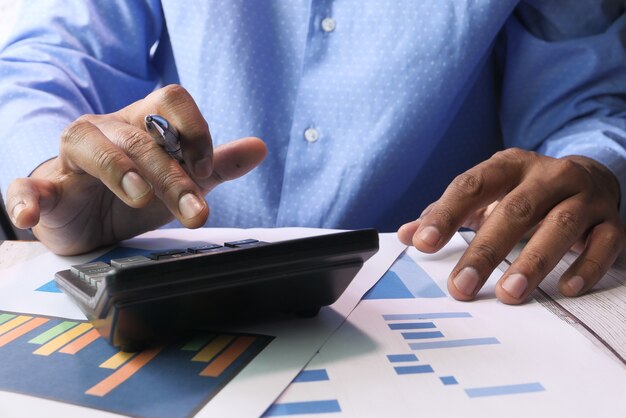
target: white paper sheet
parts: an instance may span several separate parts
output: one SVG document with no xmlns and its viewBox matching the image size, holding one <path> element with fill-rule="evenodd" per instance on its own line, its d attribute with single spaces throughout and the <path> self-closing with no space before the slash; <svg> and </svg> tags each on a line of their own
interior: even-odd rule
<svg viewBox="0 0 626 418">
<path fill-rule="evenodd" d="M 269 416 L 288 416 L 413 417 L 417 416 L 484 417 L 533 417 L 542 416 L 577 417 L 626 417 L 626 403 L 622 401 L 626 390 L 626 371 L 579 333 L 534 301 L 518 307 L 500 304 L 494 297 L 494 285 L 502 272 L 496 270 L 477 300 L 471 303 L 455 301 L 446 294 L 446 279 L 467 244 L 457 235 L 440 255 L 423 255 L 411 248 L 406 252 L 431 279 L 415 280 L 419 273 L 401 257 L 335 333 L 306 368 L 281 396 L 269 412 Z M 397 277 L 389 278 L 393 271 Z"/>
</svg>

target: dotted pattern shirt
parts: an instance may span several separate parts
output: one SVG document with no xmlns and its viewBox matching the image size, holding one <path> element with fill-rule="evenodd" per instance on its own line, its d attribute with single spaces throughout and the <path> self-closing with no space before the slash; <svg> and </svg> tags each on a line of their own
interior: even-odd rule
<svg viewBox="0 0 626 418">
<path fill-rule="evenodd" d="M 622 196 L 626 196 L 626 70 L 624 1 L 603 0 L 316 0 L 310 1 L 182 0 L 24 0 L 14 32 L 0 51 L 0 187 L 4 193 L 12 178 L 25 176 L 40 163 L 57 154 L 60 134 L 65 126 L 83 113 L 109 113 L 141 98 L 160 85 L 176 82 L 189 89 L 207 120 L 216 145 L 247 135 L 264 138 L 270 151 L 263 164 L 247 176 L 220 186 L 207 197 L 212 210 L 207 226 L 301 226 L 346 228 L 375 227 L 388 232 L 417 217 L 426 205 L 437 199 L 453 177 L 505 147 L 521 147 L 556 157 L 575 154 L 592 157 L 608 166 L 621 180 Z M 626 204 L 620 205 L 626 221 Z"/>
</svg>

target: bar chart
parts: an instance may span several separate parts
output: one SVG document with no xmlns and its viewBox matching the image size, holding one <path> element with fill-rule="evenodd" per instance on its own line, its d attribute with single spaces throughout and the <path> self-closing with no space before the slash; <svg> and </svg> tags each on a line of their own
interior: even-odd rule
<svg viewBox="0 0 626 418">
<path fill-rule="evenodd" d="M 89 322 L 11 312 L 0 312 L 0 390 L 36 396 L 132 416 L 151 418 L 192 416 L 269 344 L 273 337 L 261 335 L 202 333 L 181 341 L 174 341 L 133 353 L 119 351 L 106 343 Z"/>
<path fill-rule="evenodd" d="M 438 330 L 436 322 L 440 320 L 460 320 L 473 318 L 470 312 L 432 312 L 393 314 L 382 315 L 383 319 L 387 324 L 389 330 L 399 334 L 406 342 L 409 349 L 418 353 L 424 350 L 458 349 L 472 347 L 491 345 L 499 345 L 500 341 L 495 337 L 447 338 L 442 331 Z M 462 389 L 469 398 L 510 395 L 545 391 L 545 388 L 538 382 L 524 382 L 520 383 L 466 388 Z M 436 375 L 436 370 L 429 364 L 422 364 L 416 354 L 390 354 L 386 357 L 392 365 L 397 375 L 432 373 Z M 443 385 L 450 386 L 460 384 L 454 375 L 446 375 L 437 377 Z"/>
</svg>

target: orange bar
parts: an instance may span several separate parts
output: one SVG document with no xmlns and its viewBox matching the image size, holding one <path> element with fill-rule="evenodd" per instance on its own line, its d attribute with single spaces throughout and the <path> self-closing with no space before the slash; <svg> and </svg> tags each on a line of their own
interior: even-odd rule
<svg viewBox="0 0 626 418">
<path fill-rule="evenodd" d="M 6 333 L 0 337 L 0 347 L 1 347 L 25 334 L 32 330 L 49 321 L 49 319 L 47 318 L 38 317 L 33 319 L 14 329 Z"/>
<path fill-rule="evenodd" d="M 0 335 L 4 334 L 32 319 L 32 316 L 29 316 L 21 315 L 8 321 L 0 325 Z"/>
<path fill-rule="evenodd" d="M 85 392 L 86 394 L 101 397 L 105 396 L 111 391 L 127 380 L 144 366 L 158 354 L 165 346 L 163 346 L 152 348 L 139 353 L 136 357 L 103 380 L 92 387 Z"/>
<path fill-rule="evenodd" d="M 88 345 L 92 342 L 100 337 L 100 335 L 97 330 L 93 329 L 92 330 L 83 335 L 72 342 L 64 346 L 59 352 L 73 355 L 77 353 Z"/>
<path fill-rule="evenodd" d="M 247 336 L 241 336 L 212 362 L 204 369 L 200 372 L 200 376 L 217 377 L 241 355 L 255 340 L 255 337 Z"/>
</svg>

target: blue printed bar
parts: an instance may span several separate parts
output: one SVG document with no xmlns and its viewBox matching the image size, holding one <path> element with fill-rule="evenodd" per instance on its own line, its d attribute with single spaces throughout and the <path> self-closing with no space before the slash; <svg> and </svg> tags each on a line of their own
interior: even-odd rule
<svg viewBox="0 0 626 418">
<path fill-rule="evenodd" d="M 398 362 L 418 361 L 418 359 L 416 355 L 412 354 L 389 354 L 391 355 L 387 355 L 388 360 L 393 363 Z"/>
<path fill-rule="evenodd" d="M 332 413 L 341 412 L 340 406 L 337 400 L 320 400 L 316 401 L 299 402 L 283 403 L 273 404 L 265 413 L 262 417 L 283 416 L 305 414 L 309 414 Z"/>
<path fill-rule="evenodd" d="M 314 369 L 312 370 L 303 370 L 294 378 L 293 383 L 309 382 L 320 381 L 328 381 L 329 377 L 325 369 Z"/>
<path fill-rule="evenodd" d="M 436 313 L 429 313 L 407 314 L 391 314 L 383 315 L 383 319 L 387 321 L 400 320 L 410 320 L 433 319 L 462 318 L 467 318 L 473 316 L 468 312 L 440 312 Z"/>
<path fill-rule="evenodd" d="M 432 331 L 428 332 L 403 332 L 402 335 L 405 339 L 409 340 L 418 339 L 439 338 L 443 338 L 443 334 L 439 331 Z"/>
<path fill-rule="evenodd" d="M 388 325 L 391 330 L 401 330 L 422 329 L 427 329 L 436 328 L 435 324 L 431 322 L 423 322 L 419 323 L 392 323 Z"/>
<path fill-rule="evenodd" d="M 441 376 L 440 378 L 441 382 L 445 385 L 454 385 L 458 384 L 458 382 L 454 376 Z"/>
<path fill-rule="evenodd" d="M 466 394 L 471 398 L 481 397 L 496 396 L 515 394 L 529 393 L 545 391 L 545 388 L 540 383 L 537 382 L 531 383 L 510 385 L 496 386 L 477 388 L 471 388 L 465 389 Z"/>
<path fill-rule="evenodd" d="M 398 375 L 414 374 L 431 373 L 434 371 L 430 365 L 414 365 L 412 366 L 398 366 L 394 367 L 394 369 Z"/>
<path fill-rule="evenodd" d="M 470 339 L 448 340 L 444 341 L 424 342 L 410 343 L 409 345 L 411 349 L 416 350 L 431 349 L 450 348 L 485 345 L 500 344 L 498 338 L 489 337 L 487 338 L 474 338 Z"/>
</svg>

